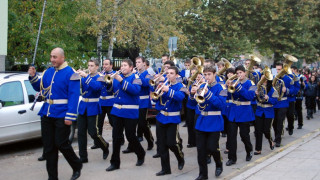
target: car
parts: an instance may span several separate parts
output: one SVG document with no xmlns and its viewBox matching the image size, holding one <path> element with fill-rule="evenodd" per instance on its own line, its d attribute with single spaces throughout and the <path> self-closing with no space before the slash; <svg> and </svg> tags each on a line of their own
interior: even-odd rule
<svg viewBox="0 0 320 180">
<path fill-rule="evenodd" d="M 35 106 L 33 111 L 30 109 L 35 99 L 36 92 L 31 85 L 28 79 L 28 74 L 19 72 L 18 73 L 12 72 L 1 72 L 0 75 L 0 145 L 1 145 L 27 140 L 41 137 L 41 133 L 40 116 L 37 115 L 43 103 L 44 102 L 38 102 Z"/>
</svg>

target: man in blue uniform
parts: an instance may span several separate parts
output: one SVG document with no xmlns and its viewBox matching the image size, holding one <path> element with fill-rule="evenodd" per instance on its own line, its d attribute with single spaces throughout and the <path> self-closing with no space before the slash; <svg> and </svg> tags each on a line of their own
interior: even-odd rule
<svg viewBox="0 0 320 180">
<path fill-rule="evenodd" d="M 307 83 L 305 77 L 301 74 L 299 72 L 296 66 L 292 66 L 292 70 L 293 72 L 297 78 L 299 82 L 299 90 L 296 97 L 295 108 L 296 117 L 298 120 L 298 128 L 296 129 L 302 129 L 303 123 L 302 106 L 303 97 L 304 89 Z"/>
<path fill-rule="evenodd" d="M 280 78 L 282 79 L 285 85 L 286 86 L 281 87 L 280 92 L 277 93 L 279 94 L 280 96 L 282 92 L 284 93 L 283 97 L 280 99 L 278 99 L 278 103 L 274 105 L 274 109 L 275 113 L 274 120 L 272 125 L 274 130 L 275 136 L 274 140 L 276 144 L 276 147 L 280 147 L 281 143 L 281 137 L 283 130 L 283 126 L 288 107 L 289 107 L 288 95 L 290 95 L 290 92 L 294 92 L 294 86 L 292 85 L 290 85 L 291 79 L 286 75 Z M 277 73 L 278 73 L 282 70 L 283 66 L 280 62 L 276 66 Z"/>
<path fill-rule="evenodd" d="M 76 122 L 78 104 L 80 92 L 80 76 L 65 62 L 64 51 L 60 48 L 56 48 L 51 51 L 50 58 L 52 66 L 45 71 L 40 79 L 37 75 L 34 67 L 30 67 L 28 72 L 29 74 L 29 79 L 33 87 L 36 91 L 40 91 L 41 95 L 45 100 L 43 105 L 38 114 L 41 116 L 41 120 L 42 138 L 44 146 L 44 153 L 47 160 L 46 163 L 47 170 L 50 180 L 58 180 L 58 150 L 62 153 L 74 171 L 71 180 L 79 178 L 81 173 L 82 165 L 81 161 L 76 155 L 68 139 L 70 131 L 70 126 L 74 120 Z"/>
<path fill-rule="evenodd" d="M 253 155 L 252 150 L 252 145 L 250 139 L 250 126 L 249 122 L 253 121 L 255 119 L 253 111 L 251 106 L 251 102 L 255 97 L 255 86 L 245 75 L 245 70 L 244 66 L 240 65 L 235 70 L 238 77 L 238 82 L 240 83 L 233 82 L 235 89 L 234 93 L 227 92 L 231 97 L 232 104 L 230 104 L 230 108 L 228 118 L 229 122 L 228 127 L 228 144 L 229 148 L 227 166 L 231 166 L 231 165 L 236 163 L 237 159 L 237 153 L 236 155 L 237 147 L 237 141 L 238 127 L 240 130 L 240 136 L 245 146 L 246 154 L 246 161 L 250 161 Z M 229 79 L 226 83 L 228 87 L 232 86 L 231 82 Z M 240 111 L 242 113 L 236 113 Z"/>
<path fill-rule="evenodd" d="M 141 166 L 144 162 L 145 152 L 137 138 L 136 133 L 136 127 L 138 122 L 139 116 L 139 94 L 141 90 L 141 86 L 142 82 L 138 75 L 132 73 L 133 67 L 133 62 L 129 59 L 124 59 L 121 64 L 121 75 L 115 75 L 111 85 L 108 85 L 108 89 L 112 90 L 115 94 L 114 104 L 111 113 L 114 117 L 112 136 L 113 138 L 113 152 L 111 160 L 111 165 L 105 171 L 112 171 L 120 168 L 120 151 L 122 135 L 124 129 L 127 139 L 132 146 L 133 150 L 137 156 L 138 160 L 137 161 L 136 166 Z"/>
<path fill-rule="evenodd" d="M 98 127 L 98 117 L 101 112 L 101 109 L 99 104 L 99 100 L 102 84 L 101 86 L 101 82 L 97 81 L 100 76 L 97 71 L 99 67 L 99 63 L 98 60 L 89 60 L 88 64 L 89 74 L 83 71 L 79 70 L 78 72 L 81 77 L 81 87 L 80 89 L 82 98 L 79 105 L 78 110 L 79 115 L 78 116 L 78 136 L 79 150 L 80 160 L 84 163 L 88 163 L 87 142 L 87 131 L 94 141 L 96 145 L 103 150 L 103 159 L 106 159 L 109 153 L 108 146 L 109 148 L 109 143 L 105 141 L 105 139 L 100 135 Z"/>
<path fill-rule="evenodd" d="M 196 122 L 196 126 L 195 127 L 196 131 L 198 159 L 199 171 L 199 176 L 196 180 L 208 179 L 207 155 L 209 154 L 213 156 L 216 164 L 216 169 L 215 173 L 216 177 L 220 176 L 223 170 L 222 159 L 219 148 L 220 131 L 222 131 L 224 126 L 224 122 L 221 111 L 225 108 L 226 102 L 226 92 L 223 97 L 221 92 L 226 88 L 222 85 L 216 82 L 216 71 L 215 67 L 211 66 L 207 66 L 204 70 L 204 75 L 207 82 L 207 88 L 203 83 L 199 89 L 199 86 L 193 86 L 191 90 L 190 98 L 194 101 L 194 94 L 198 95 L 204 90 L 203 102 L 198 102 L 198 107 L 201 112 Z"/>
<path fill-rule="evenodd" d="M 163 94 L 156 102 L 161 112 L 156 116 L 157 122 L 158 141 L 158 145 L 160 150 L 161 163 L 162 169 L 155 175 L 160 176 L 168 174 L 171 174 L 170 162 L 169 157 L 169 149 L 174 153 L 178 161 L 178 169 L 182 171 L 184 164 L 184 156 L 178 135 L 178 125 L 181 121 L 180 114 L 182 107 L 182 102 L 185 96 L 187 90 L 182 83 L 177 82 L 177 77 L 179 76 L 179 72 L 177 67 L 169 67 L 167 71 L 167 76 L 168 80 L 166 84 L 159 84 L 158 88 L 162 87 Z"/>
</svg>

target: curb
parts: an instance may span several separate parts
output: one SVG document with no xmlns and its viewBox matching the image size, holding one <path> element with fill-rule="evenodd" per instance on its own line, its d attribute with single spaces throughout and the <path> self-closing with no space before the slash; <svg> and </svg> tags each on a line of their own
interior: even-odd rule
<svg viewBox="0 0 320 180">
<path fill-rule="evenodd" d="M 285 156 L 299 147 L 312 140 L 318 136 L 320 135 L 320 128 L 311 132 L 292 142 L 288 144 L 274 152 L 271 153 L 266 156 L 260 158 L 241 169 L 246 169 L 250 167 L 253 167 L 249 169 L 236 176 L 233 178 L 231 178 L 235 173 L 239 173 L 239 171 L 231 174 L 228 176 L 233 180 L 241 180 L 246 179 L 258 172 L 267 166 L 271 164 Z"/>
</svg>

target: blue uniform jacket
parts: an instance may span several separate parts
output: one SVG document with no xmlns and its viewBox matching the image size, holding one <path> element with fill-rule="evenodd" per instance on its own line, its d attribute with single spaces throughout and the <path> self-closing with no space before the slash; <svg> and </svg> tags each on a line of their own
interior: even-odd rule
<svg viewBox="0 0 320 180">
<path fill-rule="evenodd" d="M 149 81 L 151 77 L 148 73 L 148 71 L 146 70 L 142 72 L 137 72 L 137 74 L 140 78 L 142 83 L 141 88 L 141 90 L 139 94 L 140 99 L 139 108 L 152 108 L 150 97 L 150 90 Z"/>
<path fill-rule="evenodd" d="M 84 115 L 86 111 L 87 112 L 87 116 L 92 116 L 96 115 L 101 114 L 101 108 L 99 104 L 99 98 L 101 93 L 101 91 L 102 83 L 96 80 L 101 76 L 98 73 L 92 76 L 89 75 L 85 78 L 81 78 L 81 95 L 83 99 L 80 102 L 78 109 L 78 113 L 82 115 Z M 89 100 L 93 98 L 98 100 L 97 102 L 88 102 L 82 101 L 85 99 L 83 98 L 88 98 Z"/>
<path fill-rule="evenodd" d="M 113 91 L 115 94 L 114 103 L 113 107 L 111 111 L 111 114 L 119 117 L 131 119 L 138 119 L 139 117 L 139 94 L 141 89 L 141 85 L 142 83 L 138 75 L 134 74 L 130 74 L 126 76 L 125 77 L 122 73 L 121 76 L 123 78 L 122 82 L 120 82 L 115 79 L 113 79 L 113 81 L 112 85 L 107 85 L 109 86 L 107 87 L 112 86 Z"/>
<path fill-rule="evenodd" d="M 160 97 L 157 101 L 156 99 L 156 104 L 158 104 L 159 110 L 160 110 L 171 113 L 173 112 L 178 113 L 177 115 L 169 116 L 167 116 L 161 113 L 161 112 L 157 114 L 156 118 L 160 123 L 165 124 L 172 123 L 177 124 L 181 122 L 180 113 L 180 112 L 182 108 L 182 102 L 184 98 L 187 91 L 185 90 L 187 90 L 182 83 L 176 83 L 170 85 L 169 90 L 168 92 L 163 93 L 162 97 Z"/>
<path fill-rule="evenodd" d="M 237 103 L 236 105 L 235 103 L 230 104 L 230 108 L 228 118 L 229 121 L 234 122 L 247 122 L 255 120 L 255 116 L 251 106 L 251 102 L 255 97 L 255 86 L 251 81 L 246 78 L 236 86 L 236 91 L 232 94 L 228 92 L 228 94 L 230 94 L 232 101 Z M 248 105 L 243 105 L 237 104 L 239 103 L 247 103 L 250 102 Z"/>
<path fill-rule="evenodd" d="M 46 99 L 38 114 L 42 117 L 42 116 L 46 116 L 56 118 L 65 118 L 65 120 L 76 121 L 78 104 L 80 93 L 80 76 L 69 66 L 66 61 L 59 68 L 49 67 L 43 74 L 41 80 L 37 75 L 33 77 L 28 77 L 33 87 L 37 91 L 41 91 L 42 95 Z M 50 104 L 46 101 L 50 101 L 52 100 L 60 100 L 67 101 L 67 103 L 63 103 L 57 104 L 56 103 Z M 74 74 L 73 78 L 70 77 Z"/>
<path fill-rule="evenodd" d="M 114 102 L 114 94 L 112 90 L 113 89 L 108 89 L 108 88 L 106 83 L 102 83 L 101 95 L 99 101 L 100 106 L 113 106 Z M 106 72 L 102 75 L 110 74 L 109 75 L 114 73 L 116 72 L 112 70 L 108 72 Z"/>
<path fill-rule="evenodd" d="M 295 101 L 296 100 L 296 96 L 298 92 L 300 89 L 300 85 L 299 80 L 296 75 L 292 74 L 290 74 L 288 75 L 291 80 L 290 83 L 290 85 L 293 85 L 294 89 L 293 87 L 294 91 L 293 92 L 289 92 L 291 93 L 288 95 L 288 101 L 291 102 Z"/>
<path fill-rule="evenodd" d="M 285 108 L 289 107 L 288 95 L 290 95 L 290 92 L 295 92 L 295 90 L 294 86 L 289 83 L 291 83 L 291 79 L 286 75 L 285 75 L 281 78 L 284 82 L 286 87 L 286 91 L 283 96 L 282 100 L 278 101 L 278 103 L 274 105 L 274 108 Z M 280 95 L 282 90 L 279 91 L 281 92 L 278 92 L 279 96 Z"/>
<path fill-rule="evenodd" d="M 188 77 L 186 77 L 186 71 L 188 70 L 184 69 L 178 74 L 181 76 L 183 83 L 183 84 L 187 85 L 188 83 L 187 79 Z M 189 69 L 189 77 L 191 76 L 191 73 Z"/>
<path fill-rule="evenodd" d="M 204 95 L 205 99 L 205 102 L 201 104 L 198 104 L 199 108 L 201 112 L 196 122 L 195 129 L 206 132 L 212 132 L 223 131 L 224 127 L 224 119 L 223 119 L 221 111 L 225 108 L 226 104 L 226 98 L 225 96 L 221 96 L 220 93 L 223 89 L 225 89 L 222 85 L 216 82 L 215 83 L 209 86 L 208 87 L 208 92 Z M 206 113 L 218 113 L 217 115 L 213 115 L 205 114 Z"/>
<path fill-rule="evenodd" d="M 273 87 L 272 87 L 270 91 L 268 93 L 268 97 L 269 97 L 268 101 L 261 103 L 263 105 L 272 105 L 272 107 L 263 107 L 259 106 L 260 102 L 259 103 L 257 106 L 256 112 L 256 116 L 261 117 L 262 117 L 264 113 L 266 119 L 267 118 L 274 118 L 274 110 L 273 105 L 274 105 L 278 102 L 277 97 L 278 99 L 278 94 Z"/>
</svg>

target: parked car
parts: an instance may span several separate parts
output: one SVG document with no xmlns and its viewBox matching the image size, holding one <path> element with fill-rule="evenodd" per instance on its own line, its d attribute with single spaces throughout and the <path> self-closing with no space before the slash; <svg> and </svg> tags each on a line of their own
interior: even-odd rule
<svg viewBox="0 0 320 180">
<path fill-rule="evenodd" d="M 33 111 L 30 110 L 34 100 L 37 92 L 33 89 L 28 79 L 28 73 L 0 73 L 0 145 L 16 142 L 29 139 L 37 138 L 41 137 L 41 133 L 40 116 L 37 115 L 43 103 L 44 102 L 38 102 L 35 106 Z"/>
</svg>

